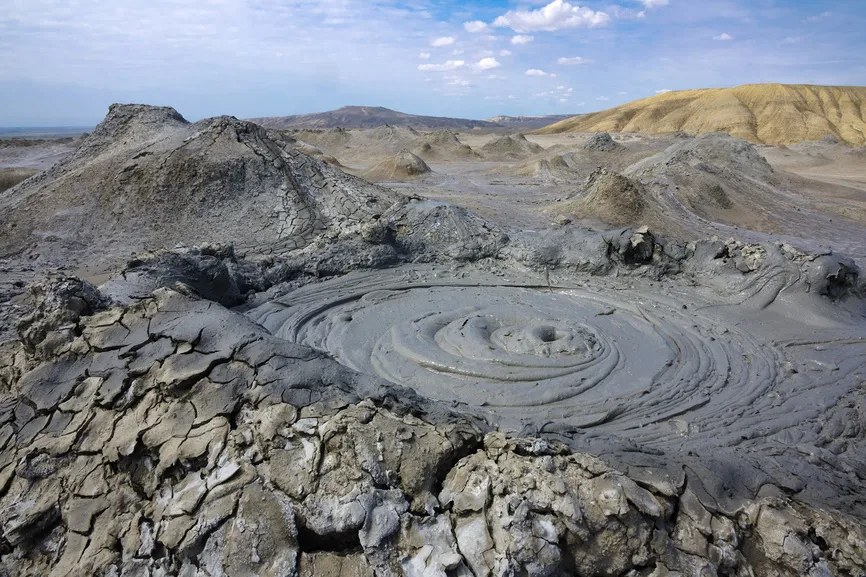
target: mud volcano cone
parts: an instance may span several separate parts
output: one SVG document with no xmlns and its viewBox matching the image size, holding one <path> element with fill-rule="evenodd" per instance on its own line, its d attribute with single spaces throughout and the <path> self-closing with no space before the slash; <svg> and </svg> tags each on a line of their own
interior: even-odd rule
<svg viewBox="0 0 866 577">
<path fill-rule="evenodd" d="M 362 177 L 371 181 L 377 181 L 402 180 L 416 178 L 432 172 L 430 168 L 422 159 L 411 152 L 403 150 L 394 157 L 384 160 L 374 167 L 362 174 Z"/>
</svg>

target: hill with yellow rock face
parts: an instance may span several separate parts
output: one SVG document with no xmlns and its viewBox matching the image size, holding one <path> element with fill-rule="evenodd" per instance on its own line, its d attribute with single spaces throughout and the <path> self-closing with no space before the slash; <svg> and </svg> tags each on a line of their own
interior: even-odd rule
<svg viewBox="0 0 866 577">
<path fill-rule="evenodd" d="M 866 87 L 842 87 L 803 85 L 758 84 L 727 88 L 672 91 L 605 110 L 562 121 L 538 130 L 535 134 L 553 134 L 567 132 L 638 132 L 656 134 L 682 131 L 694 134 L 720 131 L 753 142 L 769 144 L 792 144 L 805 141 L 817 141 L 830 134 L 849 144 L 866 145 Z"/>
</svg>

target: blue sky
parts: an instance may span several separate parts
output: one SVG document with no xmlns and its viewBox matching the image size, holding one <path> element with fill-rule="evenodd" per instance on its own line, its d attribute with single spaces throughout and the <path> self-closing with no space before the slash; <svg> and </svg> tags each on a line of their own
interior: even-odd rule
<svg viewBox="0 0 866 577">
<path fill-rule="evenodd" d="M 350 104 L 380 105 L 412 113 L 480 118 L 496 115 L 579 113 L 602 109 L 667 90 L 767 82 L 866 85 L 866 0 L 693 0 L 543 1 L 323 0 L 0 0 L 0 126 L 91 125 L 101 120 L 111 102 L 141 102 L 174 106 L 190 120 L 221 114 L 249 117 L 323 111 Z"/>
</svg>

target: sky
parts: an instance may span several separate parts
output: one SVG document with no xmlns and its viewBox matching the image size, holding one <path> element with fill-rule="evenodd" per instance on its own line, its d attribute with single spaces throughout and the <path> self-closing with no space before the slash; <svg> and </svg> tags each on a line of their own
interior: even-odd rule
<svg viewBox="0 0 866 577">
<path fill-rule="evenodd" d="M 173 106 L 189 120 L 225 114 L 244 118 L 318 112 L 349 105 L 384 106 L 409 113 L 481 119 L 499 115 L 577 114 L 599 110 L 664 91 L 768 82 L 849 85 L 866 85 L 866 0 L 631 0 L 576 2 L 561 0 L 472 0 L 133 0 L 0 0 L 0 126 L 93 126 L 102 119 L 113 101 Z"/>
</svg>

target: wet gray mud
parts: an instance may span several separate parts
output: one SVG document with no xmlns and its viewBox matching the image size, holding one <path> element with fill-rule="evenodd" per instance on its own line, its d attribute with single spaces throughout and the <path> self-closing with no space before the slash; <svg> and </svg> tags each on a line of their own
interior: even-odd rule
<svg viewBox="0 0 866 577">
<path fill-rule="evenodd" d="M 812 451 L 828 442 L 822 423 L 850 396 L 862 395 L 866 342 L 862 305 L 855 301 L 848 307 L 806 290 L 813 282 L 801 277 L 793 263 L 781 259 L 753 279 L 739 272 L 725 281 L 684 288 L 681 281 L 579 277 L 555 271 L 542 276 L 523 269 L 502 269 L 496 279 L 481 271 L 462 270 L 458 276 L 432 268 L 359 273 L 302 288 L 250 311 L 247 315 L 279 338 L 320 350 L 350 369 L 416 390 L 420 395 L 476 412 L 495 428 L 518 433 L 548 434 L 582 448 L 590 447 L 620 463 L 617 454 L 623 447 L 652 461 L 689 460 L 689 455 L 713 456 L 716 475 L 734 472 L 748 486 L 730 487 L 743 496 L 768 484 L 816 498 L 861 507 L 863 495 L 853 486 L 837 493 L 849 481 L 824 465 L 806 463 Z"/>
</svg>

